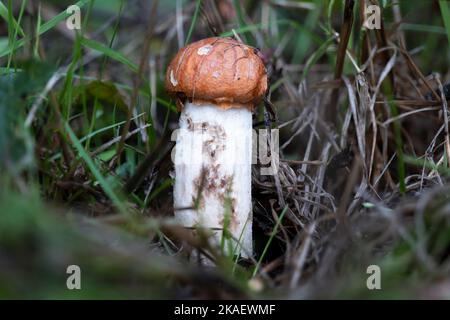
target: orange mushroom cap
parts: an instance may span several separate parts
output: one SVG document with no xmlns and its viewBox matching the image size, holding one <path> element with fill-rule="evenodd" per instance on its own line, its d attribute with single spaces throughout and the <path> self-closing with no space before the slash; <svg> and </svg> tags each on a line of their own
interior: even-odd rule
<svg viewBox="0 0 450 320">
<path fill-rule="evenodd" d="M 167 92 L 181 100 L 187 98 L 194 103 L 199 104 L 213 103 L 224 109 L 245 107 L 251 110 L 261 101 L 267 89 L 267 76 L 264 64 L 258 55 L 257 50 L 230 38 L 224 38 L 212 37 L 195 42 L 181 49 L 171 62 L 167 70 L 165 83 Z"/>
</svg>

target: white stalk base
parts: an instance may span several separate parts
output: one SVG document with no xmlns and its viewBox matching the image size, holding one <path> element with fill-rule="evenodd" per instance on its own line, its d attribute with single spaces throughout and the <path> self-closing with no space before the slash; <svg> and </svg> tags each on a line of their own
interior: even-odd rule
<svg viewBox="0 0 450 320">
<path fill-rule="evenodd" d="M 177 134 L 174 157 L 175 169 L 174 203 L 176 220 L 183 226 L 195 228 L 197 226 L 214 229 L 211 244 L 219 246 L 223 243 L 225 252 L 248 257 L 253 254 L 252 241 L 251 175 L 252 145 L 252 116 L 250 111 L 245 108 L 235 108 L 224 110 L 212 105 L 196 105 L 188 102 L 184 107 L 179 120 L 180 129 Z M 232 239 L 227 241 L 223 234 L 224 227 L 231 234 L 234 239 L 239 240 L 240 245 Z M 196 211 L 195 206 L 196 200 L 198 204 Z"/>
</svg>

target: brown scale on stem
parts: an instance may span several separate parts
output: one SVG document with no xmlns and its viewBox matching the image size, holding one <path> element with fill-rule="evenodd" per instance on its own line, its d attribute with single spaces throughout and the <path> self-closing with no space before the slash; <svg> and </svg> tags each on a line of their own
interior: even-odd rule
<svg viewBox="0 0 450 320">
<path fill-rule="evenodd" d="M 220 165 L 218 164 L 212 164 L 214 165 L 204 166 L 200 175 L 193 182 L 196 190 L 200 190 L 200 188 L 203 184 L 202 193 L 202 196 L 209 197 L 215 197 L 221 200 L 224 200 L 224 195 L 230 184 L 231 177 L 224 175 L 220 175 L 219 171 Z M 202 179 L 204 180 L 202 184 Z"/>
</svg>

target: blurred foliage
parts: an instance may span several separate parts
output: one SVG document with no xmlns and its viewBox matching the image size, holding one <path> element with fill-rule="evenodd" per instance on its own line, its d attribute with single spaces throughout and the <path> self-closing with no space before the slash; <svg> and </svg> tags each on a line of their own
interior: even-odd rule
<svg viewBox="0 0 450 320">
<path fill-rule="evenodd" d="M 24 127 L 24 122 L 26 115 L 25 110 L 42 90 L 48 80 L 54 72 L 54 67 L 47 63 L 43 63 L 35 61 L 27 61 L 20 65 L 20 71 L 0 75 L 0 162 L 4 168 L 7 163 L 9 170 L 16 169 L 20 172 L 23 167 L 31 166 L 33 162 L 33 139 L 28 129 Z"/>
</svg>

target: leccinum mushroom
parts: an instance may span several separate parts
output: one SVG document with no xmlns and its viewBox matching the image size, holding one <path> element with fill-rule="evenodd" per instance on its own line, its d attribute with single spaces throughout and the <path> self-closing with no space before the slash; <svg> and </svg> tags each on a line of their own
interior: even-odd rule
<svg viewBox="0 0 450 320">
<path fill-rule="evenodd" d="M 216 245 L 223 239 L 221 230 L 226 227 L 234 239 L 240 239 L 240 246 L 233 240 L 224 246 L 245 257 L 252 255 L 251 161 L 252 157 L 252 111 L 261 100 L 267 89 L 267 77 L 265 68 L 255 49 L 229 38 L 218 38 L 214 37 L 195 42 L 180 50 L 170 64 L 166 76 L 166 90 L 177 99 L 177 104 L 181 112 L 179 123 L 180 129 L 176 137 L 174 203 L 176 220 L 185 227 L 201 226 L 212 229 Z"/>
</svg>

